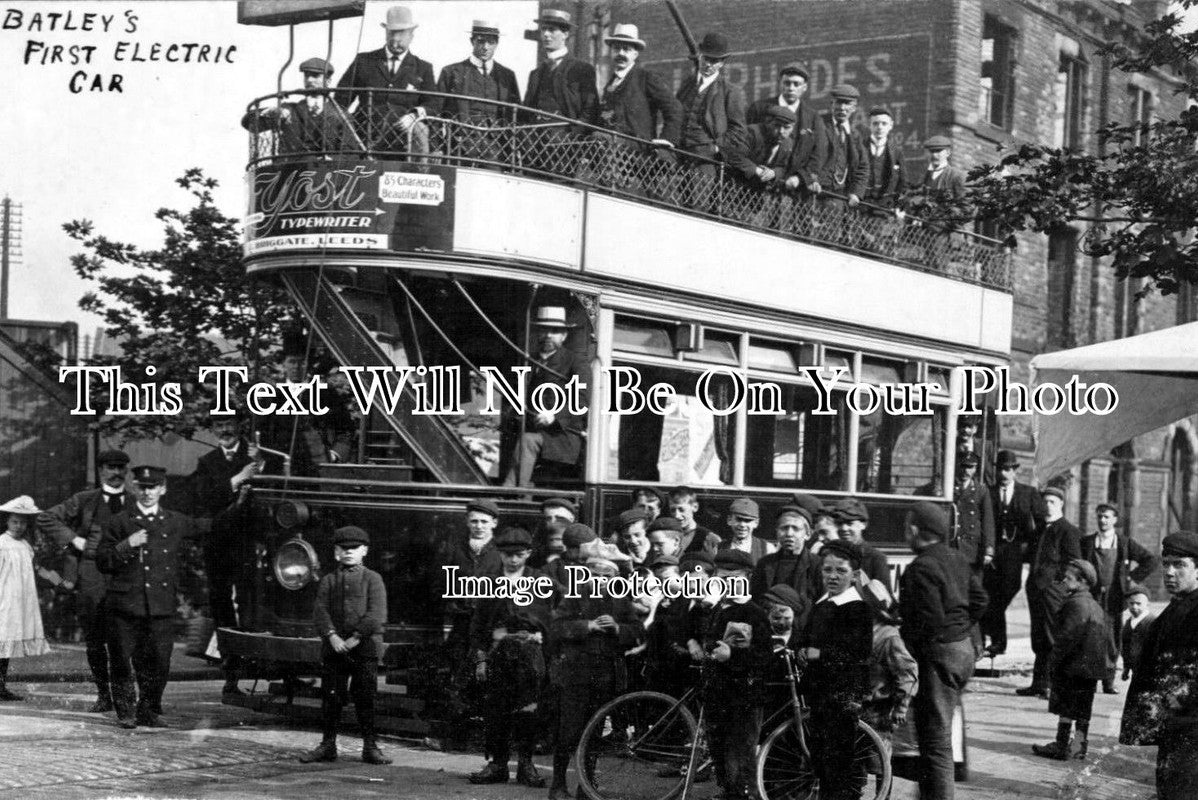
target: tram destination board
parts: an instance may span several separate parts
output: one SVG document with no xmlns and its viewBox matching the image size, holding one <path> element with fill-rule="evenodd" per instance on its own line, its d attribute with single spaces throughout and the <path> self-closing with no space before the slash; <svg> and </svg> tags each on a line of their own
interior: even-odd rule
<svg viewBox="0 0 1198 800">
<path fill-rule="evenodd" d="M 244 253 L 248 257 L 272 252 L 306 250 L 448 250 L 452 249 L 454 230 L 455 168 L 449 167 L 355 160 L 314 165 L 285 163 L 258 167 L 248 175 L 250 205 L 247 215 Z"/>
</svg>

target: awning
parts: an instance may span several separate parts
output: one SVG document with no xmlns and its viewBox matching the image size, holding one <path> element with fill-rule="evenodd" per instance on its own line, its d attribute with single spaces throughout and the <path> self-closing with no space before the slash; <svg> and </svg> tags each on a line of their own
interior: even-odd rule
<svg viewBox="0 0 1198 800">
<path fill-rule="evenodd" d="M 1053 383 L 1064 387 L 1075 376 L 1085 384 L 1108 383 L 1118 394 L 1118 405 L 1108 415 L 1086 414 L 1074 415 L 1064 411 L 1054 415 L 1034 414 L 1035 476 L 1040 483 L 1092 457 L 1108 454 L 1113 448 L 1139 435 L 1198 413 L 1198 323 L 1191 323 L 1141 335 L 1037 356 L 1031 360 L 1032 380 L 1036 385 Z"/>
</svg>

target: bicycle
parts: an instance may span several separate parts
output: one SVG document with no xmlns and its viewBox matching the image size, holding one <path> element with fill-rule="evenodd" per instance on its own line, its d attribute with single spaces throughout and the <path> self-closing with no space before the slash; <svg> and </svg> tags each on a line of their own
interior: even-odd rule
<svg viewBox="0 0 1198 800">
<path fill-rule="evenodd" d="M 781 652 L 786 661 L 787 682 L 790 696 L 790 717 L 777 725 L 760 747 L 757 760 L 757 791 L 764 800 L 815 800 L 819 795 L 819 781 L 808 744 L 810 713 L 798 692 L 801 673 L 792 650 L 784 647 Z M 888 747 L 876 731 L 859 719 L 853 749 L 853 761 L 859 774 L 865 776 L 860 797 L 871 800 L 886 800 L 893 781 Z"/>
</svg>

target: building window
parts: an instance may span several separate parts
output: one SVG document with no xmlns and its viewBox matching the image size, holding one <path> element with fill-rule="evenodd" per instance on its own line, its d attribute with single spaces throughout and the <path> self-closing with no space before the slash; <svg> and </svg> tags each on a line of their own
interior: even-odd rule
<svg viewBox="0 0 1198 800">
<path fill-rule="evenodd" d="M 1078 239 L 1077 232 L 1069 228 L 1061 228 L 1050 233 L 1048 241 L 1047 276 L 1047 343 L 1050 350 L 1064 349 L 1074 346 L 1073 323 L 1074 290 Z"/>
<path fill-rule="evenodd" d="M 1014 46 L 1016 31 L 993 17 L 985 16 L 983 28 L 980 83 L 981 87 L 979 112 L 982 120 L 999 127 L 1010 130 L 1012 126 L 1012 103 L 1014 91 Z"/>
<path fill-rule="evenodd" d="M 1076 150 L 1081 147 L 1084 123 L 1084 92 L 1087 66 L 1085 62 L 1079 58 L 1062 53 L 1060 57 L 1059 67 L 1055 87 L 1056 116 L 1054 135 L 1054 144 L 1058 147 Z"/>
<path fill-rule="evenodd" d="M 1129 122 L 1133 125 L 1148 125 L 1152 119 L 1154 103 L 1151 92 L 1132 84 L 1129 88 Z M 1146 138 L 1146 131 L 1137 131 L 1134 136 L 1133 143 L 1137 146 L 1143 144 Z"/>
</svg>

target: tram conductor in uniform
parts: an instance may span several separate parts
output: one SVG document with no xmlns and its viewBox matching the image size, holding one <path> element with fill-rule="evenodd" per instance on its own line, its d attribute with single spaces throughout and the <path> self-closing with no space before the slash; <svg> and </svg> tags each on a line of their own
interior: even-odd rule
<svg viewBox="0 0 1198 800">
<path fill-rule="evenodd" d="M 154 466 L 139 466 L 132 470 L 137 502 L 108 521 L 96 553 L 97 568 L 111 577 L 104 604 L 110 623 L 110 643 L 113 653 L 111 676 L 113 701 L 121 727 L 167 727 L 160 717 L 161 699 L 169 677 L 177 587 L 176 578 L 179 550 L 184 539 L 197 537 L 199 530 L 191 518 L 159 506 L 166 491 L 166 469 Z"/>
<path fill-rule="evenodd" d="M 531 486 L 533 470 L 539 461 L 563 472 L 571 472 L 580 459 L 582 450 L 582 433 L 585 428 L 585 417 L 571 413 L 568 407 L 555 414 L 533 408 L 531 402 L 526 408 L 524 428 L 520 435 L 504 486 Z M 585 383 L 581 359 L 565 345 L 570 331 L 577 326 L 566 322 L 566 308 L 559 306 L 543 306 L 536 309 L 535 324 L 538 341 L 538 348 L 529 378 L 529 397 L 543 384 L 550 383 L 565 387 L 574 376 Z"/>
</svg>

